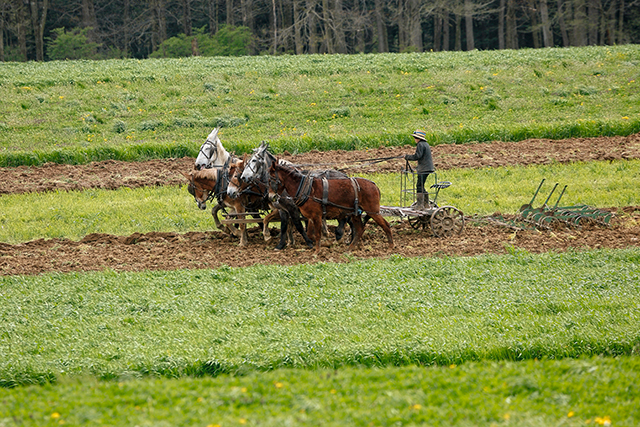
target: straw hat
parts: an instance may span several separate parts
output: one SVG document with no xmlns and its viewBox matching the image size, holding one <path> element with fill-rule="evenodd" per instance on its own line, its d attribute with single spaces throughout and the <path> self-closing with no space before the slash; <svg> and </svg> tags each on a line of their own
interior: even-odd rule
<svg viewBox="0 0 640 427">
<path fill-rule="evenodd" d="M 421 130 L 415 130 L 412 135 L 413 137 L 421 140 L 426 141 L 426 132 L 425 132 Z"/>
</svg>

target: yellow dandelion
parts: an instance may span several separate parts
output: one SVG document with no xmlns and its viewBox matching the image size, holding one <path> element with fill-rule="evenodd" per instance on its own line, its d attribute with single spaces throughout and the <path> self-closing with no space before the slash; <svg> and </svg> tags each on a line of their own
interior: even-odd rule
<svg viewBox="0 0 640 427">
<path fill-rule="evenodd" d="M 625 120 L 629 120 L 629 117 L 627 116 L 623 116 L 622 119 Z"/>
<path fill-rule="evenodd" d="M 239 421 L 240 424 L 246 424 L 247 422 L 247 420 L 243 418 L 240 418 Z"/>
<path fill-rule="evenodd" d="M 220 424 L 208 424 L 207 427 L 221 427 Z"/>
<path fill-rule="evenodd" d="M 414 410 L 419 410 L 423 407 L 419 404 L 415 404 L 411 406 L 411 409 Z"/>
<path fill-rule="evenodd" d="M 57 412 L 55 412 L 51 414 L 51 418 L 54 419 L 58 419 L 60 416 L 61 415 Z"/>
<path fill-rule="evenodd" d="M 452 369 L 456 368 L 456 364 L 452 364 L 448 367 L 451 369 Z"/>
<path fill-rule="evenodd" d="M 570 411 L 567 415 L 567 417 L 571 418 L 572 417 L 576 414 L 575 413 L 574 411 Z"/>
<path fill-rule="evenodd" d="M 280 382 L 277 382 L 273 385 L 277 388 L 282 388 L 283 386 L 284 385 Z"/>
<path fill-rule="evenodd" d="M 335 394 L 338 392 L 334 389 L 331 389 L 330 392 L 331 394 Z"/>
</svg>

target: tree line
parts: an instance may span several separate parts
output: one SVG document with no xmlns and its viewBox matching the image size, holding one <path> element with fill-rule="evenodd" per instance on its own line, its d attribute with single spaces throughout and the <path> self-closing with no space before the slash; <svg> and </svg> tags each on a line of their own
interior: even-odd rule
<svg viewBox="0 0 640 427">
<path fill-rule="evenodd" d="M 9 61 L 88 58 L 93 59 L 123 57 L 145 58 L 151 56 L 292 54 L 447 51 L 532 48 L 560 46 L 612 45 L 640 42 L 640 0 L 310 0 L 0 0 L 0 61 Z"/>
</svg>

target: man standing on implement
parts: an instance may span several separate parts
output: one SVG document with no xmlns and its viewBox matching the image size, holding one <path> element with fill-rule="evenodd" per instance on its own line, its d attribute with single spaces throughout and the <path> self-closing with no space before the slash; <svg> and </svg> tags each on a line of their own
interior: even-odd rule
<svg viewBox="0 0 640 427">
<path fill-rule="evenodd" d="M 424 185 L 428 175 L 435 172 L 430 146 L 426 140 L 426 133 L 421 130 L 415 130 L 412 135 L 417 145 L 415 154 L 404 156 L 405 160 L 416 161 L 418 162 L 417 166 L 416 201 L 412 207 L 418 210 L 423 210 L 425 207 L 425 192 Z"/>
</svg>

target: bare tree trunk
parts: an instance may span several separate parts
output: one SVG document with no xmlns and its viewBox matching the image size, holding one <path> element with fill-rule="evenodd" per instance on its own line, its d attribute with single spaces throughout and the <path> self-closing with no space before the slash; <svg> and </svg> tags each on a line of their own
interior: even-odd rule
<svg viewBox="0 0 640 427">
<path fill-rule="evenodd" d="M 4 36 L 6 17 L 6 8 L 7 4 L 3 1 L 0 2 L 0 62 L 5 62 L 4 41 Z"/>
<path fill-rule="evenodd" d="M 370 15 L 367 9 L 366 0 L 357 0 L 357 5 L 354 9 L 354 18 L 353 20 L 356 33 L 355 40 L 355 48 L 356 52 L 363 53 L 365 52 L 366 46 L 367 35 L 371 34 L 368 28 L 370 23 L 369 18 Z"/>
<path fill-rule="evenodd" d="M 506 23 L 506 49 L 518 49 L 518 37 L 517 33 L 516 10 L 515 11 L 516 5 L 515 0 L 507 0 Z"/>
<path fill-rule="evenodd" d="M 396 18 L 398 27 L 398 49 L 401 53 L 409 44 L 409 38 L 407 34 L 407 13 L 406 9 L 408 0 L 398 0 L 398 5 L 397 14 Z"/>
<path fill-rule="evenodd" d="M 574 46 L 583 46 L 587 45 L 587 18 L 585 0 L 575 0 L 574 7 L 574 17 L 573 34 Z"/>
<path fill-rule="evenodd" d="M 410 0 L 409 3 L 409 11 L 408 9 L 410 24 L 410 45 L 418 52 L 422 52 L 423 50 L 422 30 L 421 23 L 421 17 L 420 4 L 419 0 Z"/>
<path fill-rule="evenodd" d="M 244 26 L 250 28 L 253 32 L 254 28 L 254 11 L 253 13 L 254 5 L 252 0 L 241 0 L 242 24 Z"/>
<path fill-rule="evenodd" d="M 606 33 L 605 44 L 611 45 L 615 44 L 616 40 L 615 35 L 616 14 L 617 6 L 617 1 L 613 0 L 610 5 L 609 9 L 606 13 Z"/>
<path fill-rule="evenodd" d="M 601 5 L 599 0 L 589 0 L 588 11 L 588 45 L 598 45 L 598 29 L 599 17 Z"/>
<path fill-rule="evenodd" d="M 383 5 L 381 0 L 375 0 L 375 11 L 377 31 L 377 36 L 378 52 L 380 53 L 389 52 L 387 30 L 384 18 Z"/>
<path fill-rule="evenodd" d="M 152 51 L 156 51 L 164 40 L 167 38 L 166 16 L 166 12 L 164 0 L 150 0 L 150 5 L 152 16 Z"/>
<path fill-rule="evenodd" d="M 276 5 L 276 0 L 272 0 L 273 25 L 273 38 L 272 53 L 273 55 L 277 54 L 278 38 L 277 14 Z"/>
<path fill-rule="evenodd" d="M 442 51 L 449 51 L 450 49 L 449 42 L 450 44 L 450 14 L 448 9 L 444 8 L 442 18 L 443 16 L 443 36 Z"/>
<path fill-rule="evenodd" d="M 330 54 L 334 53 L 333 37 L 332 28 L 332 22 L 330 14 L 330 9 L 329 0 L 322 0 L 322 4 L 323 30 L 323 40 L 326 52 Z"/>
<path fill-rule="evenodd" d="M 302 0 L 293 0 L 293 7 L 294 35 L 295 51 L 296 55 L 302 55 L 304 52 L 304 43 L 302 35 L 302 28 L 303 26 L 301 13 L 300 2 Z"/>
<path fill-rule="evenodd" d="M 27 11 L 25 10 L 23 2 L 20 1 L 16 3 L 17 7 L 16 14 L 17 29 L 18 35 L 18 41 L 20 53 L 21 56 L 25 62 L 28 60 L 27 49 L 26 34 L 26 30 L 28 23 Z"/>
<path fill-rule="evenodd" d="M 342 0 L 334 0 L 333 16 L 334 34 L 334 40 L 335 52 L 343 54 L 347 53 L 347 49 L 346 44 L 344 26 L 344 18 L 345 12 L 343 9 L 343 5 Z"/>
<path fill-rule="evenodd" d="M 208 0 L 208 10 L 209 32 L 213 36 L 218 30 L 218 0 Z"/>
<path fill-rule="evenodd" d="M 499 14 L 498 29 L 498 42 L 500 50 L 505 49 L 505 18 L 506 0 L 500 0 Z"/>
<path fill-rule="evenodd" d="M 464 0 L 465 16 L 465 20 L 466 40 L 467 44 L 466 45 L 467 51 L 475 50 L 475 45 L 473 29 L 473 6 L 471 0 Z"/>
<path fill-rule="evenodd" d="M 186 36 L 192 36 L 192 29 L 191 6 L 191 0 L 181 0 L 181 2 L 183 13 L 183 31 Z"/>
<path fill-rule="evenodd" d="M 129 57 L 129 53 L 131 38 L 130 25 L 131 27 L 130 8 L 130 0 L 124 0 L 123 15 L 123 22 L 124 26 L 123 31 L 123 43 L 122 56 L 125 58 Z"/>
<path fill-rule="evenodd" d="M 95 42 L 99 44 L 100 40 L 98 28 L 98 24 L 93 0 L 82 0 L 81 11 L 82 9 L 82 20 L 81 22 L 82 28 L 91 28 L 87 35 L 90 42 Z"/>
<path fill-rule="evenodd" d="M 307 0 L 308 21 L 309 43 L 309 54 L 316 54 L 319 52 L 318 47 L 320 42 L 320 38 L 318 32 L 318 23 L 316 10 L 317 10 L 317 0 Z"/>
<path fill-rule="evenodd" d="M 226 24 L 229 26 L 234 26 L 235 24 L 234 9 L 234 4 L 233 0 L 226 0 Z"/>
<path fill-rule="evenodd" d="M 564 4 L 564 0 L 557 0 L 557 9 L 558 21 L 560 29 L 562 40 L 563 46 L 566 47 L 570 46 L 570 42 L 569 38 L 566 24 L 565 19 L 566 14 Z"/>
<path fill-rule="evenodd" d="M 441 46 L 442 37 L 443 23 L 443 19 L 440 12 L 440 8 L 436 8 L 434 11 L 434 17 L 433 15 L 434 23 L 434 41 L 433 50 L 437 52 L 437 51 L 441 51 L 442 47 Z"/>
<path fill-rule="evenodd" d="M 462 22 L 462 17 L 457 11 L 455 14 L 456 29 L 455 34 L 455 51 L 461 51 L 462 49 L 462 32 L 461 28 Z"/>
<path fill-rule="evenodd" d="M 625 4 L 624 0 L 620 0 L 619 16 L 618 29 L 617 42 L 620 44 L 624 43 L 625 36 L 623 30 L 624 13 L 625 9 Z"/>
<path fill-rule="evenodd" d="M 553 35 L 551 29 L 549 17 L 547 0 L 540 0 L 539 4 L 540 10 L 541 21 L 543 41 L 544 47 L 553 47 Z"/>
<path fill-rule="evenodd" d="M 48 0 L 44 0 L 41 2 L 37 0 L 29 0 L 31 8 L 31 16 L 32 26 L 34 34 L 36 47 L 36 61 L 44 61 L 44 29 L 46 22 L 46 17 L 48 9 Z"/>
<path fill-rule="evenodd" d="M 531 11 L 531 18 L 530 16 L 531 24 L 531 31 L 533 46 L 536 49 L 540 48 L 541 43 L 540 42 L 540 27 L 538 21 L 538 16 L 536 8 L 536 0 L 529 0 L 528 6 Z"/>
</svg>

